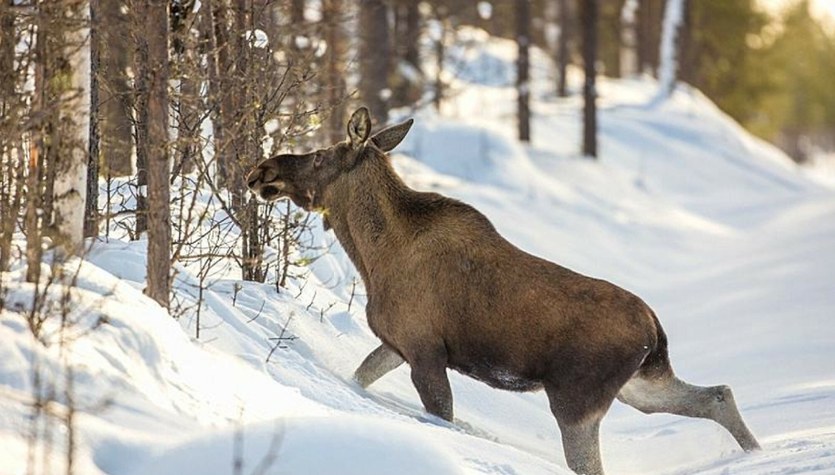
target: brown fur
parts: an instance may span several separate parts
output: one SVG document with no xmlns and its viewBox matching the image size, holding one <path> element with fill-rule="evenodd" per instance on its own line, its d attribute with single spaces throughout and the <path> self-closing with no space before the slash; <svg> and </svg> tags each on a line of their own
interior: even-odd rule
<svg viewBox="0 0 835 475">
<path fill-rule="evenodd" d="M 363 278 L 368 293 L 367 318 L 370 327 L 383 343 L 362 365 L 386 367 L 370 369 L 365 386 L 399 364 L 392 351 L 410 364 L 413 382 L 427 411 L 452 421 L 452 398 L 445 368 L 451 368 L 501 389 L 523 391 L 545 388 L 561 431 L 569 467 L 581 473 L 602 473 L 597 440 L 599 421 L 628 381 L 676 381 L 668 360 L 666 336 L 652 311 L 640 298 L 608 282 L 587 277 L 518 249 L 499 234 L 486 217 L 469 205 L 439 194 L 413 191 L 399 178 L 378 143 L 386 143 L 386 151 L 403 139 L 387 129 L 368 141 L 368 124 L 360 108 L 349 124 L 349 140 L 313 154 L 280 156 L 263 162 L 250 176 L 250 187 L 269 200 L 285 194 L 306 209 L 320 209 Z M 651 413 L 656 406 L 621 393 L 621 399 Z M 746 428 L 735 433 L 743 447 L 756 445 Z M 264 187 L 280 182 L 279 195 L 263 192 Z M 661 386 L 633 385 L 635 394 Z"/>
</svg>

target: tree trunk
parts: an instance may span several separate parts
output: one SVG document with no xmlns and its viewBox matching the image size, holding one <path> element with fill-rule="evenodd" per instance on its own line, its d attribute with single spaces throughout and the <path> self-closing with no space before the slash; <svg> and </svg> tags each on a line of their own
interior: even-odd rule
<svg viewBox="0 0 835 475">
<path fill-rule="evenodd" d="M 518 131 L 519 140 L 530 143 L 530 115 L 529 98 L 530 94 L 529 65 L 530 23 L 530 0 L 516 0 L 516 21 L 517 25 L 516 38 L 518 48 L 516 85 L 517 93 L 517 109 Z"/>
<path fill-rule="evenodd" d="M 200 122 L 201 108 L 200 85 L 202 79 L 200 61 L 201 57 L 197 53 L 197 44 L 192 32 L 193 15 L 191 2 L 172 3 L 170 33 L 174 57 L 171 74 L 179 86 L 177 93 L 171 99 L 176 118 L 177 137 L 172 152 L 174 159 L 172 179 L 179 175 L 191 173 L 195 168 L 195 161 L 200 151 Z"/>
<path fill-rule="evenodd" d="M 692 0 L 684 0 L 683 4 L 682 21 L 679 31 L 678 39 L 679 75 L 679 80 L 683 81 L 695 86 L 699 84 L 698 75 L 696 43 L 693 34 L 693 23 Z"/>
<path fill-rule="evenodd" d="M 678 65 L 677 40 L 683 17 L 684 0 L 667 0 L 664 16 L 660 49 L 659 82 L 659 97 L 669 97 L 674 90 L 677 78 L 678 70 Z"/>
<path fill-rule="evenodd" d="M 100 149 L 101 163 L 106 175 L 124 177 L 133 174 L 132 156 L 133 132 L 133 120 L 130 113 L 133 106 L 133 92 L 130 85 L 127 71 L 133 60 L 133 46 L 130 39 L 131 24 L 129 18 L 122 10 L 125 6 L 125 0 L 98 0 L 97 42 L 100 55 L 99 90 L 100 131 L 101 137 Z"/>
<path fill-rule="evenodd" d="M 409 106 L 420 100 L 423 92 L 423 76 L 419 53 L 420 39 L 420 13 L 418 7 L 418 2 L 401 0 L 394 3 L 395 19 L 393 36 L 395 45 L 393 71 L 390 77 L 390 87 L 392 91 L 390 106 L 395 107 Z"/>
<path fill-rule="evenodd" d="M 382 0 L 360 0 L 359 34 L 360 48 L 359 54 L 361 79 L 359 88 L 363 102 L 370 110 L 375 123 L 379 125 L 385 124 L 388 119 L 388 100 L 391 93 L 388 83 L 391 59 L 391 49 L 388 16 L 388 4 Z"/>
<path fill-rule="evenodd" d="M 639 5 L 637 17 L 637 25 L 636 29 L 638 46 L 637 51 L 640 74 L 648 73 L 657 74 L 658 66 L 659 62 L 658 58 L 661 24 L 662 13 L 664 5 L 664 0 L 639 0 Z"/>
<path fill-rule="evenodd" d="M 598 0 L 587 0 L 582 2 L 581 13 L 581 19 L 583 34 L 583 42 L 582 47 L 583 51 L 584 71 L 585 78 L 583 90 L 584 99 L 583 120 L 583 145 L 582 152 L 585 157 L 597 157 L 597 130 L 596 87 L 597 34 L 598 16 Z"/>
<path fill-rule="evenodd" d="M 149 74 L 149 55 L 147 39 L 142 36 L 147 28 L 145 14 L 147 14 L 147 5 L 142 4 L 133 11 L 137 45 L 134 59 L 136 75 L 134 81 L 135 96 L 134 105 L 134 113 L 136 153 L 136 183 L 135 194 L 136 198 L 135 227 L 134 239 L 138 239 L 148 228 L 148 202 L 147 193 L 149 125 L 148 104 L 150 94 Z M 138 0 L 143 3 L 148 0 Z"/>
<path fill-rule="evenodd" d="M 345 138 L 345 114 L 346 87 L 344 78 L 345 64 L 345 59 L 347 48 L 347 38 L 343 27 L 344 7 L 343 0 L 324 0 L 323 7 L 323 18 L 326 26 L 325 39 L 328 46 L 326 53 L 326 80 L 327 102 L 330 109 L 330 114 L 328 118 L 328 139 L 332 144 Z"/>
<path fill-rule="evenodd" d="M 446 5 L 441 4 L 435 6 L 434 10 L 439 26 L 438 38 L 436 38 L 435 45 L 436 73 L 434 88 L 433 103 L 435 107 L 436 111 L 440 112 L 445 92 L 445 87 L 443 78 L 445 57 L 445 42 L 447 30 L 447 24 L 448 20 L 447 15 L 448 11 Z"/>
<path fill-rule="evenodd" d="M 250 29 L 250 12 L 247 8 L 245 0 L 236 0 L 235 11 L 235 76 L 239 85 L 235 98 L 234 109 L 238 118 L 238 132 L 234 140 L 235 159 L 227 185 L 232 196 L 232 207 L 239 221 L 241 233 L 240 237 L 242 253 L 242 280 L 263 282 L 265 278 L 262 263 L 263 246 L 259 238 L 259 226 L 256 201 L 247 197 L 244 181 L 245 168 L 258 153 L 257 146 L 259 141 L 256 135 L 263 132 L 258 131 L 252 106 L 255 102 L 253 79 L 249 72 L 253 48 L 245 37 L 245 32 Z M 298 21 L 303 21 L 304 1 L 293 0 L 292 11 Z"/>
<path fill-rule="evenodd" d="M 215 82 L 217 86 L 213 90 L 213 95 L 212 99 L 219 108 L 214 124 L 215 140 L 215 161 L 217 168 L 217 181 L 220 186 L 227 186 L 233 179 L 232 175 L 235 167 L 234 132 L 239 127 L 235 120 L 236 111 L 233 89 L 235 85 L 232 77 L 235 73 L 233 56 L 231 51 L 235 44 L 231 40 L 229 16 L 230 10 L 227 4 L 227 0 L 213 0 L 211 13 L 213 24 L 215 64 L 216 68 Z M 207 7 L 211 4 L 207 1 Z"/>
<path fill-rule="evenodd" d="M 17 41 L 15 17 L 8 2 L 1 2 L 0 7 L 0 174 L 3 178 L 0 182 L 0 272 L 10 270 L 12 242 L 20 206 L 20 177 L 15 177 L 22 157 L 17 154 L 17 148 L 20 143 L 19 126 L 18 121 L 21 103 L 20 96 L 17 91 L 19 72 L 15 67 L 15 47 Z"/>
<path fill-rule="evenodd" d="M 421 70 L 421 64 L 419 50 L 420 45 L 421 21 L 418 2 L 409 1 L 405 1 L 401 9 L 402 13 L 401 22 L 403 26 L 403 39 L 402 50 L 400 57 L 413 67 L 419 71 Z"/>
<path fill-rule="evenodd" d="M 99 147 L 100 143 L 99 122 L 99 82 L 100 60 L 100 29 L 99 22 L 100 0 L 90 0 L 90 98 L 89 121 L 89 134 L 86 197 L 84 219 L 84 237 L 95 237 L 98 233 L 98 190 L 99 168 Z"/>
<path fill-rule="evenodd" d="M 621 23 L 620 52 L 620 64 L 621 74 L 625 77 L 636 76 L 640 70 L 640 66 L 638 62 L 637 46 L 637 13 L 639 5 L 638 0 L 626 0 L 622 8 L 620 18 Z"/>
<path fill-rule="evenodd" d="M 137 34 L 141 63 L 137 74 L 142 77 L 145 88 L 138 93 L 143 110 L 138 111 L 146 120 L 143 137 L 138 135 L 137 150 L 141 149 L 146 159 L 148 199 L 147 220 L 148 227 L 147 282 L 146 294 L 167 309 L 169 305 L 171 255 L 171 236 L 169 202 L 170 197 L 169 180 L 170 172 L 168 126 L 168 46 L 169 4 L 167 0 L 142 0 L 140 9 L 143 29 Z"/>
<path fill-rule="evenodd" d="M 37 39 L 34 46 L 34 88 L 31 111 L 32 116 L 41 115 L 45 118 L 38 122 L 30 131 L 28 161 L 26 183 L 26 208 L 24 220 L 24 229 L 26 237 L 26 281 L 30 283 L 38 283 L 40 279 L 42 250 L 41 240 L 42 234 L 41 224 L 43 217 L 41 205 L 42 199 L 42 187 L 44 147 L 44 137 L 47 131 L 46 110 L 46 90 L 47 38 L 49 29 L 48 13 L 40 9 L 37 15 Z"/>
<path fill-rule="evenodd" d="M 62 90 L 56 92 L 56 98 L 59 102 L 57 124 L 53 124 L 56 140 L 51 146 L 55 151 L 53 166 L 55 179 L 53 187 L 53 242 L 63 256 L 78 255 L 83 250 L 84 236 L 84 213 L 87 190 L 88 138 L 90 129 L 90 64 L 88 36 L 89 5 L 86 1 L 64 6 L 56 23 L 64 23 L 65 30 L 61 38 L 62 50 L 56 52 L 54 74 L 48 79 L 51 85 Z"/>
<path fill-rule="evenodd" d="M 570 60 L 570 44 L 572 40 L 573 32 L 573 22 L 571 18 L 571 11 L 570 0 L 558 0 L 559 30 L 557 58 L 558 68 L 558 74 L 557 95 L 560 97 L 568 97 L 567 84 L 567 71 Z"/>
</svg>

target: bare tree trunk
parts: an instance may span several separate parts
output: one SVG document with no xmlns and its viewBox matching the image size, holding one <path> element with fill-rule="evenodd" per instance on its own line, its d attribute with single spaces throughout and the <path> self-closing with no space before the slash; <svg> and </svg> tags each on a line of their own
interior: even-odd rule
<svg viewBox="0 0 835 475">
<path fill-rule="evenodd" d="M 86 197 L 84 219 L 84 237 L 95 237 L 98 233 L 98 189 L 99 167 L 99 146 L 100 142 L 99 123 L 99 93 L 100 49 L 100 31 L 99 20 L 100 0 L 90 0 L 90 87 L 89 132 Z"/>
<path fill-rule="evenodd" d="M 137 239 L 147 231 L 149 206 L 148 199 L 148 165 L 149 123 L 150 77 L 151 73 L 150 68 L 149 47 L 147 35 L 149 27 L 147 24 L 149 11 L 148 0 L 131 0 L 132 35 L 135 41 L 134 66 L 135 71 L 134 86 L 134 130 L 136 149 L 136 221 L 134 238 Z"/>
<path fill-rule="evenodd" d="M 326 78 L 327 103 L 331 110 L 328 119 L 328 139 L 332 144 L 345 138 L 345 113 L 346 88 L 344 76 L 347 40 L 343 25 L 344 9 L 343 0 L 324 0 L 323 7 L 323 18 L 326 25 L 325 40 L 328 46 L 326 53 Z"/>
<path fill-rule="evenodd" d="M 195 161 L 200 151 L 200 88 L 201 76 L 200 57 L 196 54 L 197 46 L 191 27 L 193 21 L 192 2 L 172 3 L 171 19 L 172 17 L 171 32 L 173 50 L 175 58 L 171 65 L 174 69 L 170 72 L 180 86 L 172 100 L 177 122 L 177 138 L 174 149 L 174 163 L 172 178 L 178 175 L 192 172 L 195 168 Z"/>
<path fill-rule="evenodd" d="M 39 151 L 41 147 L 39 143 L 43 140 L 37 134 L 33 138 L 33 142 L 29 152 L 29 159 L 26 196 L 26 211 L 24 225 L 24 229 L 26 233 L 26 259 L 27 263 L 26 282 L 35 283 L 39 281 L 41 271 L 40 267 L 42 254 L 41 243 L 41 218 L 39 214 L 41 201 L 40 196 L 40 181 L 39 177 L 42 161 Z M 41 110 L 36 108 L 32 110 Z"/>
<path fill-rule="evenodd" d="M 638 74 L 640 67 L 638 62 L 637 47 L 637 19 L 636 17 L 639 4 L 638 0 L 626 0 L 622 8 L 620 18 L 621 24 L 620 53 L 620 68 L 623 76 L 628 77 Z"/>
<path fill-rule="evenodd" d="M 678 54 L 677 47 L 679 30 L 683 19 L 684 0 L 667 0 L 665 9 L 660 50 L 659 81 L 659 97 L 669 97 L 674 90 L 678 74 Z"/>
<path fill-rule="evenodd" d="M 403 42 L 398 45 L 402 47 L 402 51 L 399 56 L 413 67 L 420 71 L 421 65 L 419 50 L 420 45 L 421 21 L 418 2 L 410 1 L 403 1 L 401 22 L 403 26 Z"/>
<path fill-rule="evenodd" d="M 258 143 L 254 113 L 249 109 L 254 102 L 252 79 L 248 75 L 253 47 L 244 33 L 251 28 L 251 11 L 247 7 L 247 0 L 236 0 L 234 13 L 235 17 L 235 75 L 239 84 L 234 107 L 238 117 L 238 132 L 234 140 L 235 160 L 227 184 L 232 197 L 232 207 L 239 220 L 241 233 L 240 237 L 242 253 L 242 279 L 252 281 L 263 282 L 265 277 L 262 264 L 263 245 L 260 241 L 257 211 L 257 203 L 253 200 L 248 200 L 243 180 L 246 165 L 258 154 L 254 145 Z M 294 0 L 292 9 L 297 21 L 303 21 L 304 1 Z"/>
<path fill-rule="evenodd" d="M 19 72 L 15 67 L 15 46 L 17 42 L 15 15 L 7 2 L 1 2 L 0 7 L 0 174 L 3 178 L 0 182 L 0 271 L 10 270 L 12 241 L 20 205 L 20 177 L 15 176 L 19 167 L 16 162 L 23 160 L 17 153 L 17 147 L 20 142 L 19 135 L 15 130 L 19 128 L 20 97 L 17 91 Z"/>
<path fill-rule="evenodd" d="M 121 9 L 126 6 L 126 0 L 99 0 L 97 32 L 101 65 L 99 73 L 100 81 L 99 101 L 101 139 L 100 148 L 101 162 L 107 176 L 130 176 L 133 172 L 132 160 L 133 128 L 133 121 L 130 113 L 133 107 L 133 92 L 130 86 L 127 71 L 133 60 L 133 49 L 129 35 L 129 31 L 136 31 L 127 15 Z"/>
<path fill-rule="evenodd" d="M 438 21 L 440 30 L 435 42 L 436 74 L 434 85 L 434 90 L 433 101 L 436 111 L 440 112 L 445 92 L 444 80 L 443 80 L 445 56 L 446 56 L 445 47 L 445 43 L 447 28 L 447 15 L 448 11 L 446 5 L 441 4 L 435 6 L 434 10 L 436 18 Z"/>
<path fill-rule="evenodd" d="M 394 59 L 390 76 L 390 85 L 392 92 L 390 106 L 395 107 L 409 106 L 420 100 L 423 92 L 423 74 L 419 56 L 420 36 L 420 15 L 418 2 L 403 0 L 393 2 L 395 17 L 395 26 L 393 34 L 394 42 Z"/>
<path fill-rule="evenodd" d="M 636 31 L 637 33 L 637 51 L 639 67 L 639 73 L 643 74 L 648 72 L 654 75 L 657 74 L 658 66 L 659 62 L 658 57 L 658 45 L 660 41 L 661 20 L 664 3 L 664 0 L 639 0 L 638 14 L 636 19 L 637 23 Z"/>
<path fill-rule="evenodd" d="M 53 198 L 53 242 L 63 255 L 78 255 L 84 247 L 84 213 L 87 188 L 88 137 L 90 128 L 90 85 L 89 81 L 90 63 L 88 37 L 89 5 L 86 1 L 64 6 L 57 22 L 63 23 L 66 28 L 61 40 L 63 48 L 55 59 L 55 68 L 49 82 L 62 90 L 56 91 L 56 97 L 59 102 L 57 123 L 53 126 L 57 133 L 51 148 L 55 147 Z"/>
<path fill-rule="evenodd" d="M 235 166 L 235 154 L 232 146 L 233 142 L 233 132 L 236 128 L 234 97 L 231 89 L 234 84 L 230 76 L 234 74 L 233 61 L 231 50 L 234 45 L 230 40 L 229 8 L 226 0 L 213 0 L 210 4 L 207 0 L 207 6 L 212 5 L 211 13 L 213 37 L 214 36 L 213 50 L 216 72 L 214 76 L 216 87 L 212 89 L 213 99 L 219 106 L 213 126 L 215 137 L 215 159 L 218 181 L 221 186 L 228 186 Z"/>
<path fill-rule="evenodd" d="M 696 43 L 693 36 L 693 23 L 692 0 L 684 0 L 683 4 L 682 21 L 678 37 L 679 63 L 679 80 L 695 85 L 699 84 L 698 73 L 696 62 L 697 60 Z"/>
<path fill-rule="evenodd" d="M 560 97 L 568 97 L 567 84 L 567 71 L 570 60 L 570 45 L 572 41 L 573 33 L 573 22 L 571 18 L 571 9 L 570 0 L 557 0 L 559 4 L 559 8 L 558 12 L 559 18 L 559 32 L 557 58 L 558 68 L 558 74 L 557 95 Z"/>
<path fill-rule="evenodd" d="M 169 5 L 167 0 L 141 0 L 140 14 L 142 29 L 137 37 L 140 54 L 140 69 L 136 72 L 146 87 L 138 92 L 142 108 L 137 112 L 147 121 L 141 126 L 146 133 L 137 136 L 137 151 L 141 150 L 146 159 L 148 198 L 147 219 L 148 229 L 147 278 L 148 283 L 145 293 L 167 309 L 169 305 L 171 254 L 171 236 L 169 202 L 170 197 L 169 180 L 170 172 L 168 126 L 168 45 Z"/>
<path fill-rule="evenodd" d="M 517 26 L 516 39 L 518 47 L 516 88 L 517 92 L 517 109 L 518 131 L 519 140 L 530 143 L 530 115 L 529 98 L 530 94 L 529 65 L 530 23 L 530 0 L 516 0 L 516 20 Z"/>
<path fill-rule="evenodd" d="M 585 78 L 583 92 L 584 96 L 583 123 L 583 143 L 582 152 L 585 157 L 597 157 L 597 121 L 596 98 L 596 71 L 597 49 L 598 0 L 587 0 L 582 2 L 581 11 L 581 21 L 583 33 L 583 54 Z"/>
<path fill-rule="evenodd" d="M 382 0 L 360 0 L 360 16 L 359 25 L 360 51 L 359 55 L 361 76 L 359 88 L 363 102 L 368 106 L 375 122 L 380 125 L 385 124 L 388 119 L 388 100 L 391 93 L 388 82 L 391 65 L 391 50 L 388 16 L 389 6 Z"/>
</svg>

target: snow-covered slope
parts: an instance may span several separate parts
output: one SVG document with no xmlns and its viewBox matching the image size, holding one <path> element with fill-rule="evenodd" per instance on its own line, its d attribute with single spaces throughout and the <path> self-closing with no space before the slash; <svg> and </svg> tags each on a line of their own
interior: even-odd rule
<svg viewBox="0 0 835 475">
<path fill-rule="evenodd" d="M 576 156 L 580 136 L 578 99 L 557 100 L 548 92 L 545 57 L 535 51 L 533 145 L 527 146 L 514 141 L 513 93 L 506 73 L 514 53 L 509 43 L 481 38 L 477 31 L 464 31 L 464 39 L 477 39 L 480 46 L 452 49 L 462 77 L 443 115 L 420 110 L 414 129 L 392 160 L 411 186 L 452 195 L 481 209 L 507 238 L 524 249 L 587 274 L 608 279 L 642 296 L 657 312 L 669 336 L 673 364 L 681 377 L 698 384 L 731 384 L 742 411 L 765 450 L 743 455 L 729 436 L 712 423 L 663 415 L 646 416 L 616 402 L 602 426 L 603 463 L 611 474 L 736 473 L 835 473 L 835 191 L 811 180 L 773 148 L 750 137 L 697 92 L 682 87 L 668 103 L 652 104 L 656 85 L 650 80 L 603 80 L 601 86 L 601 157 L 596 162 Z M 80 333 L 66 353 L 34 343 L 24 320 L 34 289 L 23 282 L 21 265 L 3 277 L 7 303 L 0 317 L 0 474 L 23 474 L 27 463 L 34 364 L 61 386 L 67 365 L 72 366 L 79 438 L 76 473 L 134 475 L 151 473 L 436 474 L 566 474 L 558 433 L 543 393 L 504 393 L 452 372 L 456 419 L 453 425 L 425 415 L 404 366 L 364 390 L 349 381 L 354 368 L 378 342 L 364 323 L 362 288 L 351 298 L 354 271 L 338 245 L 311 264 L 309 282 L 293 281 L 285 292 L 276 293 L 274 286 L 222 280 L 206 291 L 199 341 L 194 341 L 194 315 L 184 314 L 178 323 L 140 293 L 144 276 L 144 243 L 95 242 L 79 273 L 71 317 Z M 37 451 L 38 473 L 63 473 L 63 431 L 55 422 L 48 468 Z M 182 299 L 192 298 L 194 277 L 180 268 L 175 290 Z M 266 358 L 282 330 L 294 339 Z M 316 238 L 330 244 L 335 238 L 319 228 Z M 66 289 L 55 284 L 50 290 L 58 301 Z M 46 333 L 58 338 L 58 322 L 51 322 Z"/>
</svg>

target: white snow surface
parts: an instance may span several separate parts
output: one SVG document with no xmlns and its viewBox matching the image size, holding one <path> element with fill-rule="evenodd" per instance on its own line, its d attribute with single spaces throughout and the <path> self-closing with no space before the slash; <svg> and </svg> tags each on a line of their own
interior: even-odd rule
<svg viewBox="0 0 835 475">
<path fill-rule="evenodd" d="M 510 42 L 484 40 L 477 50 L 460 49 L 452 59 L 467 72 L 443 116 L 420 110 L 412 133 L 392 158 L 409 185 L 459 198 L 484 212 L 504 236 L 523 249 L 586 274 L 607 279 L 638 294 L 655 309 L 669 337 L 672 363 L 680 377 L 695 384 L 731 384 L 744 417 L 764 448 L 759 453 L 743 454 L 729 435 L 712 422 L 665 415 L 644 415 L 615 401 L 602 426 L 602 459 L 610 474 L 835 474 L 835 189 L 826 180 L 814 180 L 774 148 L 748 135 L 698 92 L 681 87 L 663 104 L 651 104 L 658 85 L 651 80 L 601 80 L 600 160 L 577 157 L 580 132 L 579 98 L 556 100 L 549 89 L 543 55 L 534 51 L 532 146 L 515 141 L 514 92 L 503 76 L 514 59 Z M 378 341 L 365 324 L 362 285 L 350 299 L 355 271 L 331 234 L 318 229 L 315 237 L 330 250 L 310 265 L 308 280 L 294 279 L 278 294 L 273 285 L 241 282 L 231 273 L 205 291 L 198 341 L 193 311 L 175 320 L 141 293 L 145 278 L 145 241 L 96 240 L 85 260 L 67 265 L 79 269 L 74 289 L 55 284 L 48 290 L 55 301 L 70 291 L 71 342 L 61 353 L 57 317 L 46 323 L 47 347 L 34 341 L 23 318 L 32 305 L 33 285 L 24 283 L 22 262 L 2 275 L 5 307 L 0 316 L 0 475 L 26 474 L 34 366 L 39 367 L 59 389 L 55 411 L 63 411 L 66 367 L 72 368 L 77 416 L 76 474 L 471 474 L 526 475 L 570 473 L 565 467 L 559 435 L 543 393 L 505 393 L 450 371 L 457 420 L 452 425 L 425 414 L 404 365 L 365 390 L 350 381 L 353 371 Z M 56 421 L 50 430 L 52 444 L 47 457 L 37 456 L 35 473 L 63 473 L 65 427 Z M 178 268 L 174 292 L 181 301 L 194 301 L 196 278 L 188 267 Z M 283 327 L 290 339 L 265 360 Z"/>
</svg>

